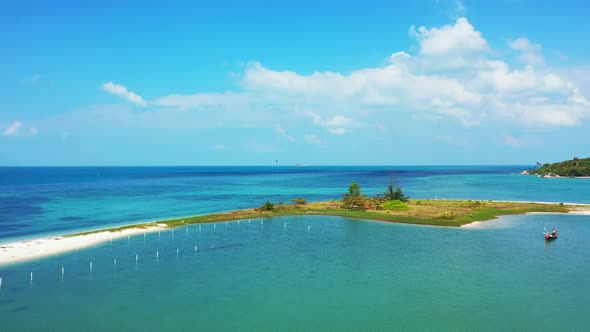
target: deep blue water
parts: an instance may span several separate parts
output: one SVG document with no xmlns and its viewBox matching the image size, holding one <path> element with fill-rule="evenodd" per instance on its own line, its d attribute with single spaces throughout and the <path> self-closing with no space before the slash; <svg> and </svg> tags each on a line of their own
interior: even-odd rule
<svg viewBox="0 0 590 332">
<path fill-rule="evenodd" d="M 382 192 L 390 181 L 400 184 L 412 198 L 522 200 L 590 203 L 590 179 L 547 179 L 516 175 L 530 166 L 442 166 L 368 167 L 362 166 L 284 167 L 4 167 L 0 168 L 0 243 L 22 238 L 61 234 L 173 217 L 208 213 L 257 206 L 268 200 L 285 202 L 297 197 L 304 197 L 310 200 L 339 199 L 352 180 L 359 182 L 364 192 L 371 195 Z"/>
</svg>

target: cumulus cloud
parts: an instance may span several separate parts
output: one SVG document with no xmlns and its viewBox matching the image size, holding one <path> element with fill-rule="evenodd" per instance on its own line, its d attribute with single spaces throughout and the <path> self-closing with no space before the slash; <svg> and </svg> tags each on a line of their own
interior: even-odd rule
<svg viewBox="0 0 590 332">
<path fill-rule="evenodd" d="M 482 51 L 488 48 L 487 42 L 483 37 L 481 33 L 475 29 L 465 17 L 459 17 L 456 21 L 454 25 L 445 25 L 439 28 L 436 27 L 429 29 L 423 26 L 416 29 L 415 26 L 410 26 L 409 35 L 417 39 L 419 43 L 420 53 L 424 55 L 435 56 L 443 56 L 451 54 L 457 54 L 467 52 Z"/>
<path fill-rule="evenodd" d="M 314 110 L 305 114 L 311 115 L 313 124 L 324 127 L 331 133 L 340 134 L 347 132 L 354 120 L 340 126 L 331 125 L 330 119 L 366 117 L 375 109 L 411 112 L 415 114 L 426 114 L 433 118 L 453 118 L 463 125 L 471 126 L 495 119 L 499 121 L 511 120 L 527 125 L 535 124 L 552 125 L 575 125 L 589 116 L 590 111 L 584 107 L 588 101 L 573 84 L 556 72 L 547 67 L 537 68 L 529 64 L 540 62 L 531 60 L 533 56 L 527 56 L 528 62 L 523 68 L 512 67 L 506 61 L 491 57 L 490 47 L 482 34 L 473 27 L 466 18 L 458 18 L 454 24 L 441 27 L 410 29 L 411 34 L 419 43 L 419 53 L 413 56 L 403 51 L 394 52 L 386 66 L 360 69 L 345 74 L 336 72 L 316 72 L 304 75 L 291 71 L 275 71 L 255 61 L 247 67 L 241 81 L 241 86 L 249 93 L 265 99 Z M 540 56 L 541 46 L 520 37 L 511 43 L 511 47 L 517 51 Z"/>
<path fill-rule="evenodd" d="M 428 119 L 432 121 L 454 120 L 465 126 L 477 126 L 487 121 L 510 122 L 526 126 L 537 125 L 569 126 L 578 124 L 590 116 L 589 100 L 563 70 L 555 70 L 542 64 L 542 47 L 523 37 L 511 41 L 508 46 L 519 53 L 524 63 L 516 66 L 498 55 L 503 52 L 491 52 L 492 48 L 482 34 L 464 17 L 460 17 L 451 24 L 435 27 L 410 27 L 410 35 L 418 44 L 416 55 L 403 50 L 392 52 L 388 62 L 380 66 L 361 68 L 348 72 L 318 71 L 304 74 L 289 70 L 279 70 L 267 67 L 256 61 L 247 64 L 243 72 L 237 76 L 239 91 L 222 93 L 170 94 L 146 103 L 142 98 L 113 83 L 104 83 L 104 89 L 121 96 L 134 95 L 135 103 L 155 107 L 185 110 L 217 110 L 232 112 L 230 119 L 250 123 L 268 120 L 267 125 L 273 126 L 278 116 L 292 114 L 308 119 L 310 125 L 320 127 L 328 133 L 339 135 L 348 133 L 356 128 L 367 127 L 364 123 L 391 121 L 393 112 L 409 112 L 414 119 Z M 259 112 L 267 112 L 271 117 L 258 115 L 258 121 L 253 120 Z M 288 136 L 283 128 L 274 128 L 277 133 Z"/>
<path fill-rule="evenodd" d="M 521 37 L 509 43 L 510 47 L 513 49 L 521 52 L 520 59 L 525 63 L 530 65 L 534 65 L 543 64 L 544 60 L 541 54 L 541 45 L 533 43 L 526 38 Z"/>
<path fill-rule="evenodd" d="M 2 133 L 3 136 L 33 136 L 38 134 L 38 131 L 36 127 L 31 127 L 30 126 L 28 130 L 23 130 L 23 123 L 19 121 L 14 121 L 10 126 L 6 127 L 4 131 Z"/>
<path fill-rule="evenodd" d="M 140 106 L 146 106 L 147 104 L 145 100 L 140 96 L 131 91 L 128 91 L 126 87 L 122 85 L 116 84 L 112 82 L 106 82 L 101 85 L 101 89 L 109 93 L 113 94 L 122 98 L 130 102 Z"/>
</svg>

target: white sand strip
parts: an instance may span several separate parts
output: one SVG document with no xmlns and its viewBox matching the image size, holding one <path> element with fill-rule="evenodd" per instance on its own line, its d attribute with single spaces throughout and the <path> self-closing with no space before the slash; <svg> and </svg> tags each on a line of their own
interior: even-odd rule
<svg viewBox="0 0 590 332">
<path fill-rule="evenodd" d="M 493 200 L 490 202 L 509 203 L 524 203 L 545 204 L 552 204 L 550 205 L 556 204 L 554 205 L 560 204 L 560 202 L 556 202 L 536 201 L 511 201 L 497 200 Z M 573 205 L 575 206 L 590 207 L 590 204 L 584 203 L 579 203 L 563 202 L 563 205 L 567 205 L 569 206 Z M 482 200 L 483 203 L 486 200 Z"/>
<path fill-rule="evenodd" d="M 131 228 L 120 231 L 104 231 L 83 235 L 68 237 L 59 236 L 18 242 L 5 244 L 0 244 L 0 266 L 39 258 L 63 253 L 93 246 L 97 244 L 124 237 L 162 230 L 168 227 L 164 224 L 157 224 L 159 225 L 147 228 Z"/>
<path fill-rule="evenodd" d="M 571 204 L 574 205 L 580 205 L 581 207 L 570 211 L 566 213 L 558 212 L 529 212 L 525 214 L 568 214 L 585 215 L 590 216 L 590 207 L 588 207 L 588 204 Z M 497 223 L 499 218 L 500 220 L 504 216 L 511 216 L 509 215 L 501 215 L 497 218 L 488 220 L 480 221 L 475 221 L 471 223 L 459 226 L 462 228 L 491 228 L 489 224 L 493 222 Z M 545 204 L 544 202 L 539 204 Z M 538 201 L 534 203 L 539 203 Z M 550 203 L 553 204 L 555 203 Z"/>
</svg>

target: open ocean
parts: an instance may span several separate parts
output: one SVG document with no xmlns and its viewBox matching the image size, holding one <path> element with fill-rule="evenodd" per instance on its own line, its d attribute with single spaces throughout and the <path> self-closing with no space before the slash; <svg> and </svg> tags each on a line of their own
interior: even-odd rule
<svg viewBox="0 0 590 332">
<path fill-rule="evenodd" d="M 78 251 L 20 264 L 0 267 L 0 331 L 135 331 L 188 330 L 229 331 L 464 330 L 574 331 L 588 329 L 590 287 L 590 216 L 534 214 L 503 217 L 487 223 L 490 228 L 468 229 L 405 225 L 333 217 L 301 216 L 190 226 L 113 241 Z M 590 203 L 590 179 L 549 179 L 518 175 L 526 166 L 305 167 L 0 167 L 0 243 L 154 220 L 258 206 L 267 200 L 286 202 L 299 196 L 312 200 L 339 199 L 352 180 L 358 181 L 366 194 L 381 193 L 390 181 L 401 185 L 412 198 L 544 201 Z M 544 242 L 543 227 L 560 229 L 560 239 Z"/>
</svg>

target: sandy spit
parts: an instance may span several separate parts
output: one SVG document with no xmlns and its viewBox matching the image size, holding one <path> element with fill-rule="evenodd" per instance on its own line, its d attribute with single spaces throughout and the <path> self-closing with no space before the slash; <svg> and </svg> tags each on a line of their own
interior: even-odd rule
<svg viewBox="0 0 590 332">
<path fill-rule="evenodd" d="M 9 243 L 0 245 L 0 266 L 16 263 L 59 254 L 89 247 L 114 239 L 162 230 L 168 227 L 164 224 L 157 224 L 159 225 L 147 228 L 131 228 L 120 231 L 100 231 L 96 233 L 67 237 L 62 236 L 42 238 L 38 239 Z"/>
</svg>

